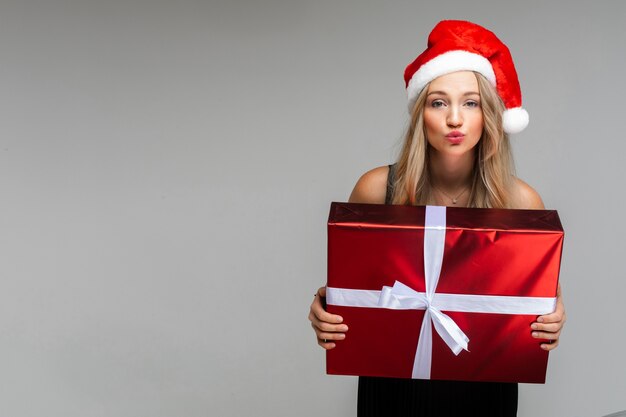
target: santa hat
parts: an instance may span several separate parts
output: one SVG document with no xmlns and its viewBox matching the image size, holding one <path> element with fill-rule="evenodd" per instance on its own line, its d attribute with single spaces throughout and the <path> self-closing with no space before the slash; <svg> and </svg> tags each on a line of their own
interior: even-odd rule
<svg viewBox="0 0 626 417">
<path fill-rule="evenodd" d="M 438 23 L 429 35 L 427 49 L 412 62 L 407 67 L 404 74 L 409 102 L 409 112 L 411 112 L 419 94 L 428 83 L 441 75 L 464 70 L 474 71 L 483 75 L 494 86 L 505 105 L 506 109 L 503 114 L 503 126 L 505 133 L 519 133 L 528 125 L 529 119 L 528 113 L 521 106 L 521 92 L 519 82 L 510 52 L 506 46 L 490 31 L 476 24 L 465 21 L 446 20 Z"/>
</svg>

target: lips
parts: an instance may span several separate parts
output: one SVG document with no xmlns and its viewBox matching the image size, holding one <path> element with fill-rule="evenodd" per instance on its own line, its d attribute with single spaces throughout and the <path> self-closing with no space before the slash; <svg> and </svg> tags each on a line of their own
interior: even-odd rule
<svg viewBox="0 0 626 417">
<path fill-rule="evenodd" d="M 458 131 L 454 131 L 452 132 L 451 132 L 445 136 L 448 141 L 454 144 L 458 144 L 462 142 L 464 139 L 465 135 L 462 133 Z"/>
</svg>

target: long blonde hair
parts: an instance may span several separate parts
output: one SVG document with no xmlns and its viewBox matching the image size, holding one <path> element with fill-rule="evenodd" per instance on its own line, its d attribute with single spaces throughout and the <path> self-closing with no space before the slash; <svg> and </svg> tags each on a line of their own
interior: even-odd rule
<svg viewBox="0 0 626 417">
<path fill-rule="evenodd" d="M 484 208 L 507 208 L 513 205 L 511 191 L 514 179 L 514 166 L 509 139 L 502 127 L 502 113 L 505 109 L 503 102 L 490 82 L 480 74 L 475 73 L 478 83 L 483 115 L 483 133 L 475 149 L 476 155 L 468 206 Z M 428 90 L 428 84 L 421 92 L 412 111 L 411 119 L 397 163 L 393 189 L 392 204 L 413 205 L 435 204 L 429 168 L 429 145 L 425 135 L 423 114 Z"/>
</svg>

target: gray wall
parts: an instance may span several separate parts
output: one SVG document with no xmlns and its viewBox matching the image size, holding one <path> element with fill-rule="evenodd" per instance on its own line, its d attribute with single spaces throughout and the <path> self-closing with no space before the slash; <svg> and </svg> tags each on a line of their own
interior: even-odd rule
<svg viewBox="0 0 626 417">
<path fill-rule="evenodd" d="M 255 1 L 155 1 L 1 0 L 0 11 L 0 416 L 342 416 L 355 415 L 356 379 L 324 376 L 324 357 L 305 318 L 314 292 L 325 280 L 325 223 L 330 201 L 345 201 L 360 173 L 393 160 L 407 120 L 402 75 L 404 66 L 423 50 L 429 30 L 442 18 L 464 18 L 488 26 L 509 45 L 517 64 L 531 125 L 513 139 L 519 175 L 539 191 L 548 207 L 558 209 L 567 232 L 562 277 L 569 320 L 559 348 L 551 355 L 547 385 L 521 385 L 520 416 L 600 416 L 626 408 L 624 280 L 624 152 L 626 8 L 623 2 L 507 2 L 479 0 L 471 2 Z"/>
</svg>

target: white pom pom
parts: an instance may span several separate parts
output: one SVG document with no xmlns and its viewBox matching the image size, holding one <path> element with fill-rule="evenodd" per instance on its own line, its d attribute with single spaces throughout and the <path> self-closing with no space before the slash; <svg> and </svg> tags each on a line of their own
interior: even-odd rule
<svg viewBox="0 0 626 417">
<path fill-rule="evenodd" d="M 505 132 L 509 134 L 513 134 L 518 133 L 524 130 L 527 126 L 529 122 L 529 116 L 526 110 L 521 107 L 506 109 L 503 114 L 503 128 Z"/>
</svg>

